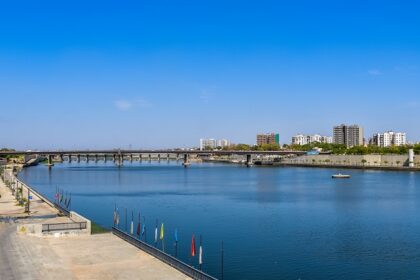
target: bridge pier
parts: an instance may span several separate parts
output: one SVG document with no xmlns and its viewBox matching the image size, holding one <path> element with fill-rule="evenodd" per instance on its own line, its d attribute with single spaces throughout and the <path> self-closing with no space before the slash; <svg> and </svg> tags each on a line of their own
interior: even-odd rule
<svg viewBox="0 0 420 280">
<path fill-rule="evenodd" d="M 61 163 L 64 162 L 64 158 L 63 154 L 60 154 L 59 156 Z"/>
<path fill-rule="evenodd" d="M 77 162 L 80 163 L 81 156 L 79 155 L 81 154 L 77 154 Z"/>
<path fill-rule="evenodd" d="M 89 155 L 86 155 L 86 163 L 89 163 Z"/>
<path fill-rule="evenodd" d="M 107 161 L 107 156 L 108 155 L 104 154 L 104 163 L 108 162 Z"/>
<path fill-rule="evenodd" d="M 168 152 L 167 157 L 167 161 L 170 161 L 170 154 Z"/>
<path fill-rule="evenodd" d="M 129 158 L 130 156 L 130 161 L 132 164 L 133 160 L 133 154 L 130 154 Z"/>
<path fill-rule="evenodd" d="M 189 155 L 188 154 L 184 154 L 183 166 L 186 168 L 187 167 L 190 165 L 189 159 Z"/>
<path fill-rule="evenodd" d="M 246 157 L 246 166 L 249 167 L 253 165 L 252 160 L 252 156 L 251 154 L 247 154 Z"/>
<path fill-rule="evenodd" d="M 139 156 L 139 160 L 141 163 L 142 159 L 142 154 L 140 152 Z"/>
<path fill-rule="evenodd" d="M 69 153 L 68 158 L 69 163 L 73 162 L 72 161 L 72 155 L 70 154 Z"/>
<path fill-rule="evenodd" d="M 158 154 L 158 162 L 162 161 L 161 160 L 161 154 Z"/>
<path fill-rule="evenodd" d="M 151 154 L 148 155 L 149 161 L 150 163 L 152 158 L 151 155 Z"/>
<path fill-rule="evenodd" d="M 118 167 L 121 167 L 123 164 L 124 158 L 122 154 L 120 152 L 118 155 L 118 162 L 117 163 Z"/>
<path fill-rule="evenodd" d="M 99 162 L 98 161 L 98 156 L 99 155 L 95 154 L 94 159 L 95 159 L 95 163 Z"/>
<path fill-rule="evenodd" d="M 48 160 L 47 165 L 50 169 L 53 165 L 54 165 L 52 161 L 52 155 L 48 155 L 47 158 L 47 162 Z"/>
</svg>

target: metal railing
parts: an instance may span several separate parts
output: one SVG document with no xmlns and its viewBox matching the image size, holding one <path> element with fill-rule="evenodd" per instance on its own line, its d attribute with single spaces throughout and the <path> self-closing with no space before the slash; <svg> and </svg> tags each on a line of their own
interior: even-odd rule
<svg viewBox="0 0 420 280">
<path fill-rule="evenodd" d="M 76 222 L 72 223 L 61 223 L 47 224 L 43 224 L 42 227 L 42 232 L 62 231 L 71 230 L 80 230 L 87 229 L 87 223 L 85 222 Z"/>
<path fill-rule="evenodd" d="M 164 252 L 142 241 L 137 238 L 126 233 L 115 227 L 112 227 L 112 233 L 117 236 L 140 249 L 162 261 L 167 264 L 173 267 L 186 275 L 194 279 L 201 280 L 217 280 L 217 278 L 211 276 L 187 264 Z"/>
</svg>

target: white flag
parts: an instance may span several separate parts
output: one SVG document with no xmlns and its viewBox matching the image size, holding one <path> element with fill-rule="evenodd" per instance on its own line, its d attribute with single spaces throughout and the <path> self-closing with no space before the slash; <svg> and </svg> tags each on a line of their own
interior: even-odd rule
<svg viewBox="0 0 420 280">
<path fill-rule="evenodd" d="M 202 247 L 200 244 L 199 251 L 199 263 L 201 266 L 202 262 Z"/>
<path fill-rule="evenodd" d="M 133 226 L 133 221 L 131 221 L 131 225 L 130 230 L 131 235 L 133 235 L 134 225 Z"/>
<path fill-rule="evenodd" d="M 156 226 L 155 231 L 155 242 L 157 242 L 158 234 L 158 229 Z"/>
</svg>

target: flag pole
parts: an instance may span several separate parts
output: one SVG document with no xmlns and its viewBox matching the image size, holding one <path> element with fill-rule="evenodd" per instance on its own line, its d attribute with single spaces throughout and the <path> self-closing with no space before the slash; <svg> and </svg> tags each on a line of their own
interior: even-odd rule
<svg viewBox="0 0 420 280">
<path fill-rule="evenodd" d="M 144 234 L 144 240 L 147 244 L 147 231 L 145 219 L 145 216 L 143 216 L 143 220 Z"/>
<path fill-rule="evenodd" d="M 178 246 L 178 231 L 179 230 L 175 229 L 175 258 L 177 258 Z"/>
<path fill-rule="evenodd" d="M 221 253 L 221 280 L 225 279 L 224 278 L 224 245 L 222 240 Z"/>
<path fill-rule="evenodd" d="M 139 238 L 140 240 L 141 234 L 141 217 L 140 212 L 139 210 L 138 216 L 138 220 L 137 231 L 137 235 Z"/>
<path fill-rule="evenodd" d="M 125 232 L 127 232 L 127 208 L 125 208 Z"/>
</svg>

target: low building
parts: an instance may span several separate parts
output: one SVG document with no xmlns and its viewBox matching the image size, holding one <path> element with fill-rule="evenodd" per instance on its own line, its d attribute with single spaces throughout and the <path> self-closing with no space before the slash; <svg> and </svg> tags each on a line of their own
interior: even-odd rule
<svg viewBox="0 0 420 280">
<path fill-rule="evenodd" d="M 257 145 L 260 146 L 266 144 L 273 144 L 280 145 L 279 138 L 279 134 L 277 133 L 269 133 L 265 134 L 257 134 Z"/>
<path fill-rule="evenodd" d="M 292 144 L 295 145 L 304 145 L 313 143 L 317 142 L 318 143 L 332 143 L 332 137 L 328 136 L 322 136 L 318 134 L 311 135 L 307 135 L 299 134 L 292 137 Z"/>
<path fill-rule="evenodd" d="M 379 146 L 380 147 L 398 146 L 405 145 L 407 144 L 406 137 L 406 133 L 389 131 L 387 132 L 374 134 L 370 142 L 370 144 Z"/>
</svg>

